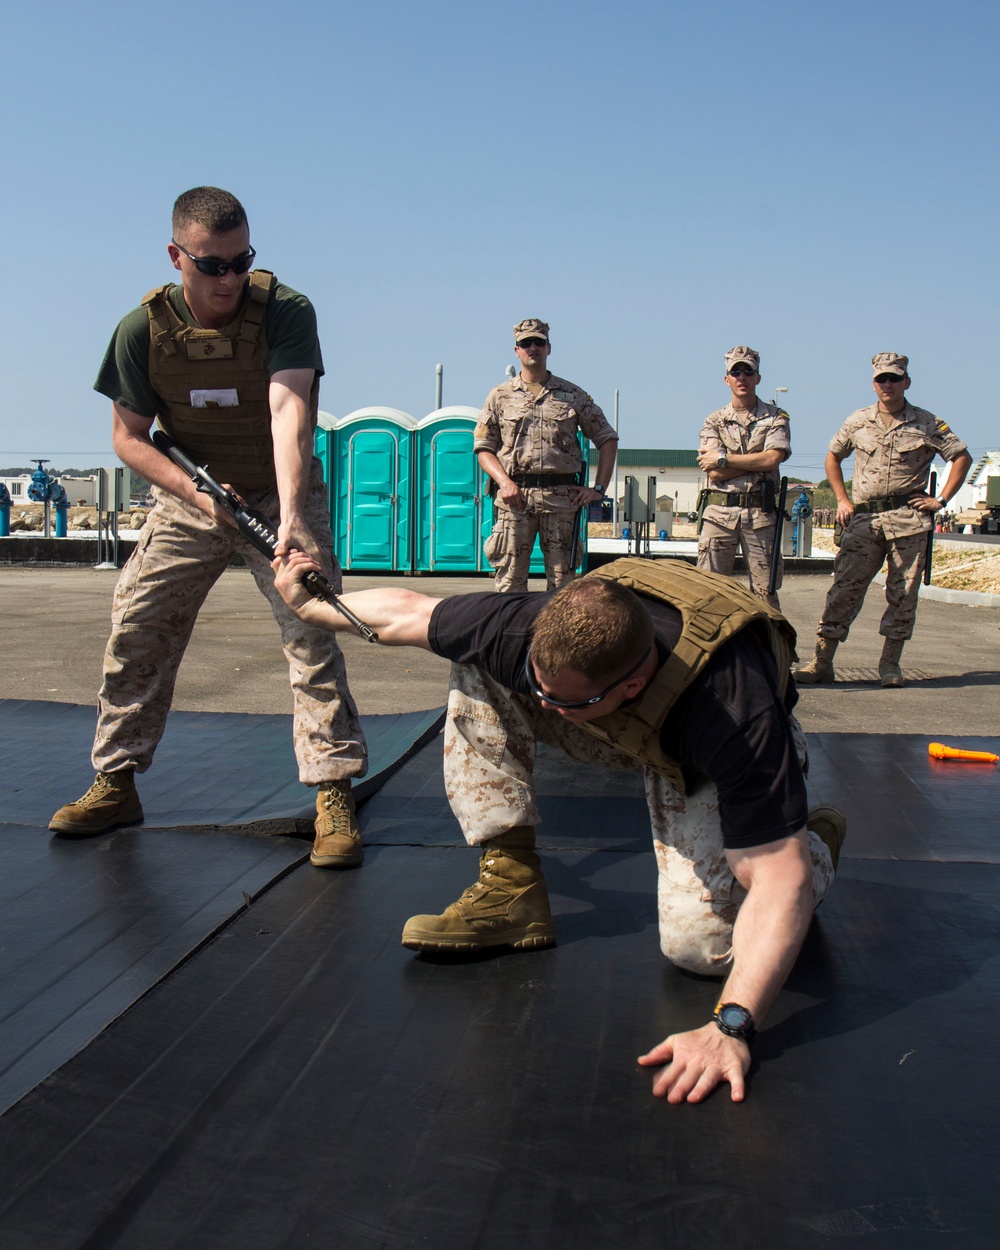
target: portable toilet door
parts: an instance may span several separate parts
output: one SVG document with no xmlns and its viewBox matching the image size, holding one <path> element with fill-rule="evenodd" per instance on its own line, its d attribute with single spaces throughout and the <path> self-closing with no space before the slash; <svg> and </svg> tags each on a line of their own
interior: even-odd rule
<svg viewBox="0 0 1000 1250">
<path fill-rule="evenodd" d="M 335 472 L 335 434 L 336 420 L 332 415 L 321 410 L 318 414 L 318 418 L 313 440 L 314 454 L 319 460 L 322 466 L 324 480 L 326 488 L 327 502 L 331 528 L 333 524 L 333 487 Z"/>
<path fill-rule="evenodd" d="M 390 408 L 372 407 L 355 411 L 336 423 L 336 478 L 333 499 L 335 548 L 343 569 L 391 571 L 407 570 L 410 566 L 410 488 L 413 419 L 407 414 Z"/>
<path fill-rule="evenodd" d="M 420 421 L 417 427 L 417 481 L 415 493 L 414 571 L 455 572 L 480 572 L 487 566 L 483 552 L 484 505 L 490 502 L 483 492 L 483 474 L 473 450 L 474 429 L 480 415 L 479 409 L 455 405 L 436 410 Z"/>
</svg>

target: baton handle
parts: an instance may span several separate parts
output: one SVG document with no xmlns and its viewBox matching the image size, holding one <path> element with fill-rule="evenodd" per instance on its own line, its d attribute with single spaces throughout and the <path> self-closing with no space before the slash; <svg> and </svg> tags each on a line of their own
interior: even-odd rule
<svg viewBox="0 0 1000 1250">
<path fill-rule="evenodd" d="M 781 477 L 780 482 L 780 487 L 777 507 L 776 524 L 771 560 L 768 594 L 774 596 L 781 558 L 781 542 L 785 512 L 788 482 L 787 477 Z"/>
</svg>

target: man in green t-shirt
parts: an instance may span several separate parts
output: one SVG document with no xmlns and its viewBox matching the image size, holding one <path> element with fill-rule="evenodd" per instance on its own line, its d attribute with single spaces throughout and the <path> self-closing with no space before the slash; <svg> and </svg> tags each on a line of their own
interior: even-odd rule
<svg viewBox="0 0 1000 1250">
<path fill-rule="evenodd" d="M 323 364 L 311 302 L 264 271 L 249 272 L 254 256 L 245 212 L 236 197 L 216 187 L 197 187 L 175 202 L 168 255 L 182 283 L 156 289 L 118 325 L 94 387 L 113 402 L 113 446 L 122 462 L 152 483 L 156 505 L 116 589 L 92 759 L 98 777 L 85 795 L 55 812 L 49 827 L 62 835 L 87 836 L 144 819 L 134 777 L 149 768 L 170 708 L 176 675 L 201 604 L 236 552 L 246 560 L 280 627 L 294 695 L 294 742 L 302 784 L 317 787 L 316 837 L 310 862 L 320 867 L 346 868 L 361 863 L 362 851 L 351 793 L 351 778 L 367 771 L 367 748 L 348 687 L 342 653 L 329 632 L 304 626 L 277 595 L 269 562 L 237 530 L 231 518 L 151 443 L 150 432 L 154 419 L 212 473 L 276 522 L 279 554 L 302 550 L 320 563 L 337 591 L 340 587 L 321 468 L 311 451 Z"/>
</svg>

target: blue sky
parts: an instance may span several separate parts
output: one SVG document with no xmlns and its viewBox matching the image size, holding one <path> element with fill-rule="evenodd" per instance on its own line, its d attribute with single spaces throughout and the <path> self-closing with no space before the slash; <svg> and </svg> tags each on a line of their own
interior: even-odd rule
<svg viewBox="0 0 1000 1250">
<path fill-rule="evenodd" d="M 911 355 L 911 399 L 947 419 L 975 453 L 1000 443 L 994 410 L 982 399 L 996 343 L 997 72 L 1000 6 L 989 2 L 745 3 L 545 0 L 522 6 L 434 0 L 221 5 L 213 0 L 148 7 L 98 0 L 88 5 L 7 0 L 0 14 L 4 263 L 0 387 L 0 465 L 46 455 L 59 467 L 111 461 L 109 403 L 90 388 L 114 325 L 152 287 L 173 277 L 165 252 L 172 201 L 185 188 L 210 182 L 234 191 L 247 206 L 259 263 L 311 297 L 318 312 L 327 370 L 320 405 L 338 416 L 366 404 L 387 404 L 421 417 L 434 406 L 435 364 L 444 364 L 444 402 L 479 405 L 512 360 L 510 327 L 524 315 L 551 321 L 554 371 L 586 387 L 609 413 L 619 387 L 623 446 L 693 447 L 704 415 L 725 402 L 722 353 L 738 342 L 761 351 L 764 396 L 782 385 L 793 424 L 792 474 L 819 478 L 828 439 L 850 411 L 872 400 L 870 355 L 888 349 Z"/>
</svg>

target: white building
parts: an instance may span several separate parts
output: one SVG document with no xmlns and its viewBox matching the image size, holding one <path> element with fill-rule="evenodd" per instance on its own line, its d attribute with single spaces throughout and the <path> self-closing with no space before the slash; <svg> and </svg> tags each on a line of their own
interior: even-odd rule
<svg viewBox="0 0 1000 1250">
<path fill-rule="evenodd" d="M 82 504 L 95 507 L 97 495 L 97 482 L 95 476 L 86 476 L 52 475 L 64 486 L 70 505 Z M 14 477 L 0 477 L 10 496 L 12 505 L 31 503 L 28 492 L 31 481 L 31 474 L 24 474 Z"/>
<path fill-rule="evenodd" d="M 641 479 L 644 489 L 647 477 L 656 477 L 656 497 L 658 501 L 670 500 L 675 515 L 696 511 L 699 491 L 706 485 L 706 474 L 698 467 L 696 450 L 632 448 L 620 447 L 616 461 L 617 483 L 617 497 L 620 504 L 623 500 L 625 476 L 634 476 Z M 587 449 L 590 468 L 589 484 L 594 485 L 599 452 L 592 446 Z M 615 492 L 615 482 L 606 483 L 606 494 L 611 498 Z"/>
<path fill-rule="evenodd" d="M 971 468 L 966 482 L 949 504 L 949 511 L 958 512 L 974 509 L 976 505 L 985 502 L 989 477 L 1000 477 L 1000 450 L 988 450 L 981 455 Z M 947 473 L 946 469 L 943 474 L 939 470 L 939 494 Z"/>
</svg>

